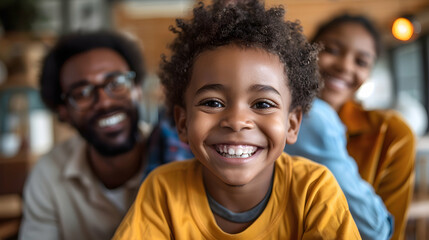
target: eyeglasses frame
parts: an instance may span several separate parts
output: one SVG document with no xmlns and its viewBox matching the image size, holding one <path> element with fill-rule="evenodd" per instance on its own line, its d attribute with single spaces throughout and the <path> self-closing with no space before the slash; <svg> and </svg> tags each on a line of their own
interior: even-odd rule
<svg viewBox="0 0 429 240">
<path fill-rule="evenodd" d="M 116 99 L 110 92 L 106 87 L 112 82 L 110 81 L 105 82 L 98 84 L 87 84 L 93 86 L 94 97 L 93 98 L 92 103 L 85 108 L 79 108 L 73 99 L 70 98 L 71 91 L 75 88 L 70 89 L 66 92 L 61 94 L 61 100 L 65 103 L 67 103 L 71 105 L 74 109 L 82 111 L 86 110 L 93 106 L 99 99 L 99 94 L 97 90 L 101 87 L 105 93 L 110 97 Z M 131 89 L 134 85 L 134 80 L 136 75 L 134 71 L 129 71 L 125 72 L 121 72 L 120 75 L 124 75 L 131 83 Z"/>
</svg>

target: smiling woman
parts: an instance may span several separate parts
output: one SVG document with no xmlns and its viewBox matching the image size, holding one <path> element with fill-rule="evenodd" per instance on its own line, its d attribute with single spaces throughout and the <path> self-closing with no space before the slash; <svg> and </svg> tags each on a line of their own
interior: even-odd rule
<svg viewBox="0 0 429 240">
<path fill-rule="evenodd" d="M 286 152 L 308 157 L 329 167 L 336 177 L 346 196 L 353 216 L 357 224 L 361 234 L 366 239 L 403 239 L 406 221 L 406 214 L 412 196 L 414 173 L 415 138 L 411 130 L 400 116 L 395 111 L 366 110 L 352 97 L 369 76 L 380 51 L 380 40 L 377 32 L 370 22 L 362 16 L 341 15 L 321 26 L 314 37 L 314 41 L 322 45 L 323 49 L 319 54 L 319 67 L 324 86 L 320 93 L 320 98 L 326 102 L 318 100 L 315 104 L 308 117 L 304 118 L 302 123 L 303 129 L 300 133 L 299 139 L 295 145 L 286 147 Z"/>
<path fill-rule="evenodd" d="M 379 38 L 371 24 L 362 18 L 344 16 L 336 19 L 337 22 L 319 33 L 314 40 L 325 45 L 325 50 L 319 54 L 319 67 L 325 86 L 321 93 L 321 98 L 329 103 L 338 113 L 340 118 L 347 128 L 347 149 L 358 165 L 361 176 L 374 187 L 375 192 L 382 198 L 388 210 L 394 216 L 395 226 L 392 239 L 403 239 L 406 221 L 406 214 L 412 197 L 414 173 L 415 149 L 415 137 L 411 130 L 399 114 L 391 111 L 367 111 L 358 103 L 351 101 L 353 95 L 364 81 L 368 78 L 375 60 L 379 52 Z"/>
</svg>

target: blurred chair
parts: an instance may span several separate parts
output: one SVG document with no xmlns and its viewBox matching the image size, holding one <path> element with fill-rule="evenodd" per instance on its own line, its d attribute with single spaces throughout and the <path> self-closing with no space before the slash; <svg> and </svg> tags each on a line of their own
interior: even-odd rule
<svg viewBox="0 0 429 240">
<path fill-rule="evenodd" d="M 5 239 L 17 236 L 22 215 L 22 194 L 23 188 L 29 167 L 29 156 L 24 148 L 21 148 L 21 151 L 16 156 L 7 158 L 3 157 L 0 157 L 0 239 Z"/>
<path fill-rule="evenodd" d="M 24 183 L 29 169 L 30 159 L 30 150 L 28 142 L 28 132 L 29 100 L 26 94 L 21 93 L 13 94 L 8 94 L 12 91 L 1 91 L 0 97 L 2 104 L 0 110 L 2 114 L 0 121 L 0 151 L 0 239 L 15 239 L 18 234 L 20 222 L 22 214 L 22 195 Z"/>
<path fill-rule="evenodd" d="M 429 165 L 429 136 L 424 137 L 420 138 L 417 148 L 417 156 L 415 166 L 416 171 L 416 175 L 415 189 L 413 199 L 408 214 L 407 239 L 428 239 L 429 235 L 427 229 L 429 222 L 429 191 L 428 187 L 429 173 L 428 169 Z"/>
</svg>

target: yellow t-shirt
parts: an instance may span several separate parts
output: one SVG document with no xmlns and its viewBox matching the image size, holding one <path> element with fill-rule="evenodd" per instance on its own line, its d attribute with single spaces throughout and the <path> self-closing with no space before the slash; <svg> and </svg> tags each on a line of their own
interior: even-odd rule
<svg viewBox="0 0 429 240">
<path fill-rule="evenodd" d="M 179 162 L 175 162 L 156 168 L 142 184 L 135 202 L 119 227 L 113 239 L 129 240 L 134 239 L 217 239 L 227 240 L 235 239 L 361 239 L 357 228 L 349 211 L 346 200 L 334 177 L 325 167 L 300 157 L 292 157 L 284 153 L 275 162 L 275 174 L 272 192 L 268 203 L 262 214 L 245 230 L 236 234 L 228 234 L 219 228 L 210 209 L 202 180 L 202 166 L 196 159 Z"/>
<path fill-rule="evenodd" d="M 407 211 L 412 198 L 414 183 L 414 169 L 416 140 L 412 131 L 401 117 L 395 112 L 390 110 L 386 111 L 375 110 L 369 111 L 364 110 L 361 105 L 354 102 L 349 102 L 344 105 L 339 113 L 340 118 L 346 126 L 348 138 L 347 145 L 348 152 L 355 160 L 358 166 L 361 177 L 372 185 L 375 191 L 382 199 L 388 210 L 394 217 L 394 221 L 395 227 L 391 240 L 404 239 L 406 222 Z"/>
</svg>

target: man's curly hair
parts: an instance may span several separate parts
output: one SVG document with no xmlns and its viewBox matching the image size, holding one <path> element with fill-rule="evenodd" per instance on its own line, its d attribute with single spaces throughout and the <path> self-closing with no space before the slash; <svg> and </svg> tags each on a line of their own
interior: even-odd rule
<svg viewBox="0 0 429 240">
<path fill-rule="evenodd" d="M 176 19 L 176 27 L 171 26 L 170 30 L 177 35 L 173 43 L 169 46 L 172 52 L 170 59 L 163 55 L 160 67 L 160 78 L 165 90 L 166 103 L 170 110 L 176 105 L 185 106 L 184 95 L 190 80 L 193 65 L 197 56 L 204 51 L 231 44 L 235 44 L 244 47 L 259 48 L 278 56 L 284 65 L 292 98 L 291 109 L 301 107 L 304 113 L 308 111 L 312 101 L 319 89 L 319 79 L 317 61 L 318 47 L 308 42 L 302 33 L 302 28 L 298 22 L 284 21 L 285 9 L 281 6 L 265 10 L 264 5 L 257 0 L 245 0 L 230 4 L 225 4 L 220 1 L 206 7 L 201 1 L 193 11 L 194 17 L 190 20 Z"/>
</svg>

